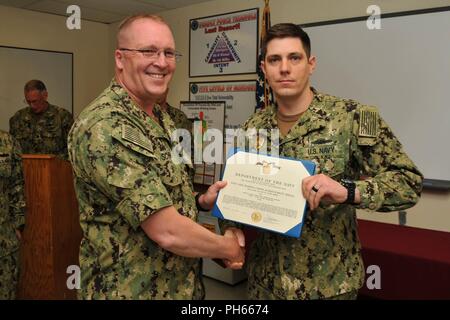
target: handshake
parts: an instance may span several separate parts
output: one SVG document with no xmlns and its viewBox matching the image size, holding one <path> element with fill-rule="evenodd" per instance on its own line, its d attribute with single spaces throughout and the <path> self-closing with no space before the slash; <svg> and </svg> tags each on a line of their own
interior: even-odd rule
<svg viewBox="0 0 450 320">
<path fill-rule="evenodd" d="M 215 257 L 213 257 L 213 261 L 225 268 L 237 269 L 241 269 L 245 261 L 245 237 L 243 232 L 240 228 L 230 227 L 226 229 L 221 242 L 216 248 Z M 218 181 L 208 188 L 207 192 L 198 197 L 198 206 L 206 211 L 212 209 L 214 203 L 220 190 L 226 187 L 227 182 L 223 181 Z"/>
<path fill-rule="evenodd" d="M 241 229 L 235 228 L 227 228 L 224 234 L 224 237 L 231 238 L 235 241 L 234 246 L 234 254 L 232 255 L 232 259 L 212 259 L 217 263 L 223 267 L 233 269 L 241 269 L 245 261 L 245 238 L 244 234 Z"/>
</svg>

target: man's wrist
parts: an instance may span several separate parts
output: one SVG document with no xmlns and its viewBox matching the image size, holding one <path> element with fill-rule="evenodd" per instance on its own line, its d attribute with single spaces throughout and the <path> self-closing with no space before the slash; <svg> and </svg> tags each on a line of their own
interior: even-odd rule
<svg viewBox="0 0 450 320">
<path fill-rule="evenodd" d="M 196 206 L 199 211 L 210 211 L 210 209 L 206 209 L 205 207 L 201 205 L 200 197 L 204 195 L 205 194 L 199 193 L 197 193 L 196 197 L 195 195 L 195 200 Z"/>
<path fill-rule="evenodd" d="M 355 196 L 356 186 L 355 182 L 347 179 L 341 179 L 340 184 L 344 187 L 345 187 L 347 191 L 347 195 L 346 200 L 342 203 L 349 204 L 355 204 Z"/>
</svg>

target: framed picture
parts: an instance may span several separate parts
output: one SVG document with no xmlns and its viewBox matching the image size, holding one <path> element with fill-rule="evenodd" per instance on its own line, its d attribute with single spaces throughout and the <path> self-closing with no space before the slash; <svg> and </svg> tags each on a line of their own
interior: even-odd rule
<svg viewBox="0 0 450 320">
<path fill-rule="evenodd" d="M 259 8 L 245 10 L 212 16 L 191 19 L 189 22 L 190 33 L 189 34 L 189 77 L 227 75 L 256 73 L 257 67 L 258 45 L 258 32 Z"/>
<path fill-rule="evenodd" d="M 195 168 L 194 183 L 205 185 L 211 185 L 220 179 L 221 171 L 224 160 L 223 156 L 224 142 L 223 137 L 225 113 L 225 101 L 180 101 L 180 108 L 193 123 L 192 138 L 193 144 L 193 153 L 191 156 Z M 216 129 L 221 133 L 215 132 L 216 135 L 214 139 L 211 139 L 207 131 L 212 129 Z M 217 134 L 221 135 L 219 140 L 217 140 Z"/>
<path fill-rule="evenodd" d="M 189 99 L 192 101 L 203 101 L 207 102 L 214 101 L 225 101 L 226 105 L 225 110 L 225 132 L 228 129 L 237 129 L 255 112 L 256 100 L 256 80 L 242 80 L 240 81 L 225 81 L 203 82 L 190 82 L 189 89 Z M 224 134 L 226 143 L 231 142 L 234 136 L 226 133 Z"/>
</svg>

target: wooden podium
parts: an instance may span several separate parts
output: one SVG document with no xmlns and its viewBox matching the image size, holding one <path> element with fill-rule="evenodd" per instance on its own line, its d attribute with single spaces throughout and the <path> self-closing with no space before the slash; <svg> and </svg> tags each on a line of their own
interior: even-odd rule
<svg viewBox="0 0 450 320">
<path fill-rule="evenodd" d="M 22 239 L 20 254 L 20 275 L 17 295 L 18 299 L 76 299 L 76 290 L 69 290 L 66 283 L 68 278 L 71 274 L 66 273 L 68 265 L 79 265 L 78 258 L 81 233 L 77 200 L 74 191 L 72 169 L 70 162 L 60 159 L 53 155 L 22 155 L 23 163 L 27 209 L 26 216 L 26 224 Z"/>
</svg>

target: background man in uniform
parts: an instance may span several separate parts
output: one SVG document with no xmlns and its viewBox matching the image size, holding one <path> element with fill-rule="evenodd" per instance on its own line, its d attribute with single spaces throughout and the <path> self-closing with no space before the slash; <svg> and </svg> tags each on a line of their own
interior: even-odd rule
<svg viewBox="0 0 450 320">
<path fill-rule="evenodd" d="M 80 297 L 88 299 L 199 299 L 204 298 L 204 290 L 201 278 L 200 257 L 207 257 L 225 259 L 228 266 L 234 268 L 242 268 L 244 256 L 243 233 L 239 230 L 232 230 L 223 236 L 211 232 L 196 223 L 198 207 L 211 208 L 218 192 L 226 183 L 220 182 L 211 186 L 205 194 L 194 197 L 188 165 L 174 163 L 171 158 L 172 142 L 169 134 L 176 129 L 168 114 L 162 111 L 156 103 L 165 92 L 175 70 L 177 54 L 172 33 L 166 22 L 159 17 L 150 15 L 138 15 L 126 19 L 119 27 L 115 54 L 116 74 L 109 87 L 81 113 L 69 134 L 69 155 L 75 174 L 75 185 L 80 211 L 80 219 L 83 235 L 80 250 L 81 282 Z"/>
<path fill-rule="evenodd" d="M 30 80 L 25 85 L 24 90 L 25 100 L 29 106 L 17 111 L 14 116 L 10 119 L 10 133 L 16 138 L 20 145 L 24 154 L 54 154 L 67 159 L 67 135 L 73 123 L 73 118 L 71 113 L 62 108 L 51 104 L 47 101 L 48 93 L 45 84 L 39 80 Z"/>
<path fill-rule="evenodd" d="M 25 211 L 24 190 L 24 186 L 20 148 L 17 142 L 6 132 L 0 131 L 0 300 L 9 299 L 15 299 L 18 276 L 18 264 L 20 232 L 23 228 L 25 221 L 24 215 Z"/>
<path fill-rule="evenodd" d="M 365 276 L 357 229 L 356 208 L 383 212 L 406 209 L 414 205 L 419 199 L 423 177 L 417 168 L 404 152 L 400 143 L 374 107 L 363 105 L 353 100 L 344 99 L 321 93 L 310 87 L 309 78 L 316 66 L 316 58 L 310 55 L 311 46 L 308 35 L 296 24 L 277 24 L 269 30 L 262 45 L 263 61 L 261 66 L 275 96 L 277 103 L 252 116 L 243 126 L 245 130 L 251 128 L 272 130 L 279 129 L 279 156 L 310 160 L 317 164 L 316 174 L 303 180 L 302 191 L 309 204 L 301 236 L 297 239 L 263 231 L 250 249 L 248 261 L 249 283 L 249 297 L 253 299 L 355 299 Z M 265 140 L 269 150 L 271 143 L 269 135 Z"/>
</svg>

